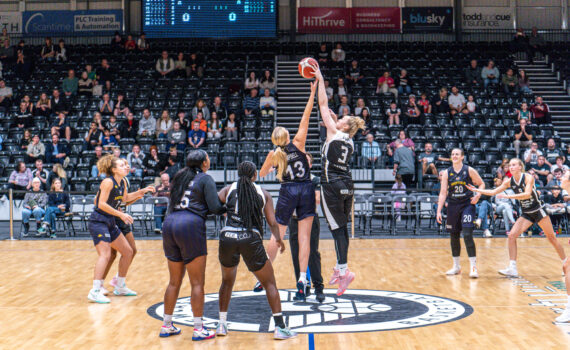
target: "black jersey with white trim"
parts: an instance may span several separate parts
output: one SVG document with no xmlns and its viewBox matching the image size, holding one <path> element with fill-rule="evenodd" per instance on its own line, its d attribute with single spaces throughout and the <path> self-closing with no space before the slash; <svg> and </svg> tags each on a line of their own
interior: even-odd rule
<svg viewBox="0 0 570 350">
<path fill-rule="evenodd" d="M 227 217 L 227 221 L 225 225 L 236 229 L 243 229 L 243 224 L 241 219 L 238 214 L 238 193 L 237 188 L 238 183 L 234 182 L 230 187 L 227 193 L 226 199 Z M 262 210 L 266 205 L 265 198 L 263 191 L 259 185 L 254 183 L 256 190 L 260 197 L 258 198 L 262 205 Z M 263 217 L 263 211 L 258 214 Z"/>
<path fill-rule="evenodd" d="M 352 155 L 354 151 L 354 144 L 352 138 L 346 133 L 338 131 L 337 132 L 332 139 L 325 142 L 322 149 L 323 171 L 323 175 L 321 179 L 323 183 L 346 179 L 352 180 L 352 176 L 349 164 Z"/>
<path fill-rule="evenodd" d="M 535 185 L 533 185 L 530 198 L 526 199 L 519 199 L 522 211 L 528 213 L 537 211 L 544 207 L 544 203 L 540 199 Z M 513 175 L 511 178 L 510 183 L 511 190 L 513 190 L 515 194 L 521 194 L 525 192 L 526 187 L 525 176 L 526 174 L 523 173 L 520 178 L 518 184 Z"/>
<path fill-rule="evenodd" d="M 282 149 L 287 154 L 287 167 L 282 179 L 282 183 L 293 182 L 310 182 L 311 180 L 310 168 L 308 162 L 306 154 L 300 150 L 291 142 Z"/>
</svg>

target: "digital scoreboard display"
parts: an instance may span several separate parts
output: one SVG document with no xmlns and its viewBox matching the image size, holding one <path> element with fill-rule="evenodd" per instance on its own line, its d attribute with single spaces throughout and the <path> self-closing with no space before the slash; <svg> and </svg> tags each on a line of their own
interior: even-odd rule
<svg viewBox="0 0 570 350">
<path fill-rule="evenodd" d="M 142 16 L 143 30 L 149 38 L 244 38 L 270 38 L 276 36 L 277 22 L 277 0 L 220 0 L 216 1 L 206 0 L 142 0 Z"/>
</svg>

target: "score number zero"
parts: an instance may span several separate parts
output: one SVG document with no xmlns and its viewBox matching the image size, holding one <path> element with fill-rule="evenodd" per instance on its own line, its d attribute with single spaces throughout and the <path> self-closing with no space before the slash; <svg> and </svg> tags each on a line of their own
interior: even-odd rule
<svg viewBox="0 0 570 350">
<path fill-rule="evenodd" d="M 237 16 L 236 13 L 232 12 L 228 15 L 228 19 L 230 22 L 234 22 L 237 20 Z M 184 13 L 182 16 L 182 21 L 185 22 L 190 22 L 190 14 L 188 13 Z"/>
</svg>

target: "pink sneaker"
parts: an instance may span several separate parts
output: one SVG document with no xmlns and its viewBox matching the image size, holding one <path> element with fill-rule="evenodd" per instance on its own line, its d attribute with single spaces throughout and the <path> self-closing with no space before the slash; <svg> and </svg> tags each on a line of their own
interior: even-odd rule
<svg viewBox="0 0 570 350">
<path fill-rule="evenodd" d="M 115 275 L 110 282 L 110 285 L 115 288 L 119 287 L 118 286 L 118 283 L 117 278 Z"/>
<path fill-rule="evenodd" d="M 339 269 L 335 268 L 333 268 L 333 274 L 329 282 L 329 285 L 333 285 L 338 283 L 339 279 Z"/>
<path fill-rule="evenodd" d="M 347 269 L 347 270 L 344 276 L 339 276 L 339 286 L 337 292 L 337 296 L 341 296 L 346 290 L 349 285 L 355 278 L 355 274 Z"/>
</svg>

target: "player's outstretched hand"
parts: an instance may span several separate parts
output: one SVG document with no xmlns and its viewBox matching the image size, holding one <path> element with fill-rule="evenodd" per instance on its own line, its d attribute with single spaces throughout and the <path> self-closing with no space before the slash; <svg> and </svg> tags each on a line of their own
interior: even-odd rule
<svg viewBox="0 0 570 350">
<path fill-rule="evenodd" d="M 314 82 L 313 80 L 310 84 L 311 86 L 311 93 L 314 93 L 316 90 L 318 85 L 318 81 L 316 78 Z"/>
<path fill-rule="evenodd" d="M 497 194 L 496 197 L 496 198 L 501 199 L 507 199 L 507 195 L 503 193 L 499 193 L 501 194 Z"/>
<path fill-rule="evenodd" d="M 126 224 L 129 225 L 133 224 L 134 220 L 131 216 L 125 213 L 123 213 L 120 215 L 120 219 Z"/>
<path fill-rule="evenodd" d="M 283 253 L 285 250 L 285 245 L 283 240 L 281 239 L 280 239 L 275 242 L 278 244 L 280 253 Z"/>
<path fill-rule="evenodd" d="M 156 189 L 154 186 L 148 186 L 143 189 L 143 193 L 145 193 L 145 194 L 149 192 L 154 193 L 155 193 Z"/>
<path fill-rule="evenodd" d="M 469 185 L 466 185 L 466 186 L 469 190 L 473 192 L 477 192 L 477 193 L 479 192 L 479 188 L 476 187 L 472 185 L 467 184 Z"/>
<path fill-rule="evenodd" d="M 481 194 L 479 193 L 475 193 L 477 194 L 473 196 L 470 202 L 470 203 L 474 205 L 477 204 L 481 196 Z"/>
</svg>

